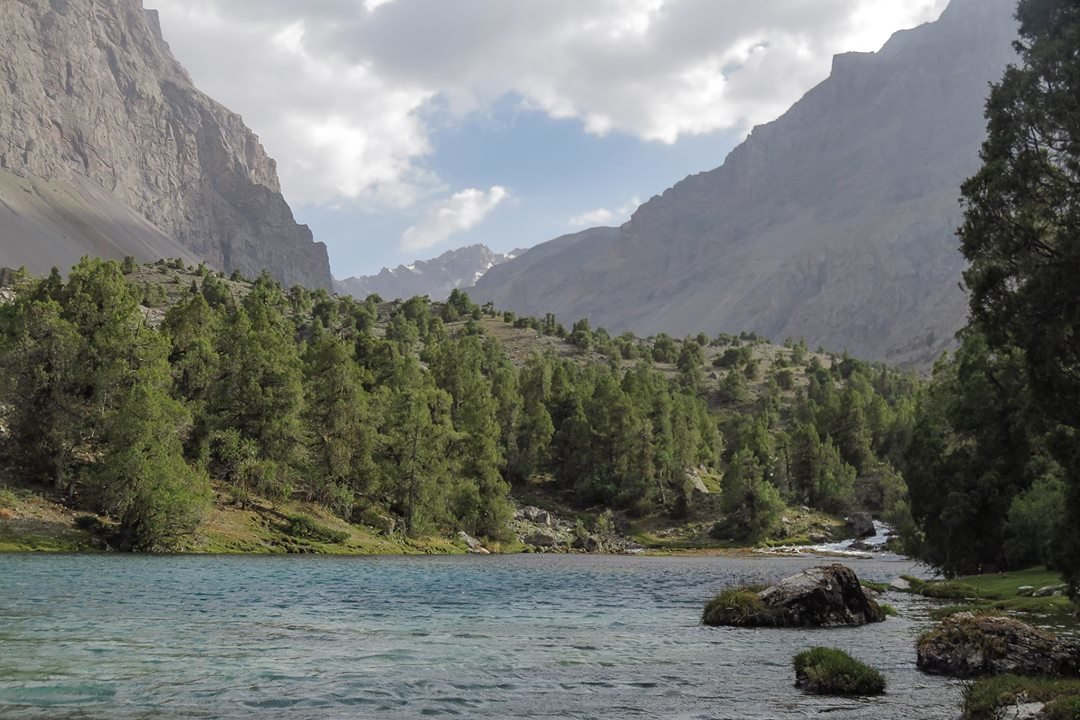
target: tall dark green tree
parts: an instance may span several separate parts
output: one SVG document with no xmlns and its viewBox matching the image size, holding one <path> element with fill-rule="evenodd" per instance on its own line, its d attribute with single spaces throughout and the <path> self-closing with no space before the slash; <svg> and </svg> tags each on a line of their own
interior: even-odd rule
<svg viewBox="0 0 1080 720">
<path fill-rule="evenodd" d="M 1065 473 L 1068 498 L 1062 561 L 1073 584 L 1080 580 L 1080 444 L 1080 53 L 1080 5 L 1071 0 L 1021 0 L 1016 14 L 1020 22 L 1019 64 L 1008 69 L 1002 81 L 993 88 L 987 106 L 988 138 L 982 150 L 983 168 L 962 187 L 966 216 L 960 232 L 963 252 L 972 264 L 964 276 L 971 295 L 971 322 L 986 336 L 991 352 L 998 353 L 1020 350 L 1034 401 L 1046 418 L 1054 435 L 1051 446 Z"/>
</svg>

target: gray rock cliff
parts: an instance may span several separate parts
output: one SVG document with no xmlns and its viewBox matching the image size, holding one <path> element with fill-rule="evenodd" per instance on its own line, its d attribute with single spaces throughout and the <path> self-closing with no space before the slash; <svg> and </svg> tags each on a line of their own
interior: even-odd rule
<svg viewBox="0 0 1080 720">
<path fill-rule="evenodd" d="M 308 227 L 297 224 L 281 192 L 274 163 L 240 117 L 198 91 L 165 42 L 156 12 L 144 9 L 140 0 L 3 0 L 0 4 L 0 187 L 48 188 L 50 193 L 19 210 L 0 202 L 0 215 L 22 218 L 22 231 L 17 223 L 0 223 L 0 248 L 5 255 L 21 257 L 32 271 L 59 257 L 67 265 L 70 254 L 127 253 L 147 259 L 182 248 L 220 268 L 256 275 L 265 268 L 285 283 L 329 288 L 332 282 L 325 245 L 314 243 Z M 99 209 L 100 213 L 86 213 L 86 205 Z"/>
<path fill-rule="evenodd" d="M 778 340 L 790 336 L 864 357 L 923 365 L 950 344 L 966 317 L 966 298 L 959 285 L 964 264 L 954 233 L 960 222 L 959 185 L 979 167 L 978 152 L 986 131 L 983 110 L 990 82 L 999 78 L 1014 55 L 1010 45 L 1016 34 L 1013 0 L 954 0 L 938 21 L 895 34 L 879 52 L 837 56 L 831 75 L 776 121 L 759 127 L 715 170 L 691 176 L 639 208 L 623 228 L 594 230 L 555 240 L 491 271 L 478 282 L 472 297 L 525 314 L 556 313 L 565 323 L 584 317 L 615 332 L 630 329 L 640 334 L 755 331 Z"/>
</svg>

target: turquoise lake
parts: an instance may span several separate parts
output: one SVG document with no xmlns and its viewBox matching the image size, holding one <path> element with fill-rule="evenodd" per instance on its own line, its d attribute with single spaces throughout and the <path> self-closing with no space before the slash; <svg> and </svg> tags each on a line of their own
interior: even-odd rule
<svg viewBox="0 0 1080 720">
<path fill-rule="evenodd" d="M 739 720 L 819 717 L 836 719 L 957 718 L 959 685 L 915 671 L 914 639 L 928 622 L 926 601 L 901 594 L 888 597 L 902 615 L 872 627 L 834 630 L 743 630 L 700 627 L 701 607 L 712 594 L 731 584 L 777 580 L 823 560 L 796 558 L 670 558 L 579 556 L 396 558 L 70 556 L 0 555 L 0 718 L 98 719 L 129 718 L 709 718 Z M 792 654 L 821 643 L 842 648 L 882 669 L 889 683 L 889 694 L 873 701 L 806 697 L 793 687 Z M 887 581 L 916 569 L 909 561 L 882 559 L 848 562 L 864 580 Z"/>
</svg>

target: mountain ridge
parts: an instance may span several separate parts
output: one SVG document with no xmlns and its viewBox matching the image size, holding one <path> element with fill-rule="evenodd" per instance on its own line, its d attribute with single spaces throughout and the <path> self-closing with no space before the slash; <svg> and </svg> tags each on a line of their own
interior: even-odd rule
<svg viewBox="0 0 1080 720">
<path fill-rule="evenodd" d="M 6 186 L 49 186 L 51 199 L 17 208 L 10 204 L 0 207 L 0 241 L 4 262 L 47 272 L 47 264 L 71 265 L 82 255 L 105 249 L 111 258 L 122 252 L 147 261 L 170 253 L 201 257 L 215 267 L 256 275 L 265 268 L 285 283 L 330 288 L 332 281 L 325 244 L 315 243 L 308 227 L 297 224 L 280 188 L 275 164 L 240 117 L 198 90 L 166 44 L 156 11 L 146 11 L 139 0 L 23 0 L 0 4 L 0 78 L 8 88 L 0 97 L 0 173 Z M 109 220 L 87 211 L 79 197 L 88 192 L 83 178 L 96 184 L 95 204 Z M 117 223 L 128 228 L 116 242 L 102 244 L 99 237 L 111 235 Z M 21 236 L 29 224 L 36 230 Z"/>
<path fill-rule="evenodd" d="M 759 126 L 714 170 L 692 175 L 639 207 L 628 222 L 614 232 L 586 231 L 587 249 L 561 237 L 562 251 L 538 248 L 482 277 L 473 296 L 527 315 L 552 309 L 565 323 L 583 317 L 616 332 L 628 329 L 640 333 L 738 332 L 747 328 L 774 339 L 803 336 L 814 346 L 844 347 L 863 357 L 923 365 L 950 345 L 966 314 L 966 299 L 957 285 L 964 264 L 953 234 L 960 221 L 959 186 L 978 166 L 978 151 L 986 131 L 982 113 L 989 82 L 998 78 L 1014 56 L 1011 46 L 1016 30 L 1011 0 L 954 0 L 938 21 L 896 33 L 879 52 L 837 55 L 831 77 L 812 89 L 778 120 Z M 529 256 L 540 250 L 547 256 L 539 267 Z"/>
<path fill-rule="evenodd" d="M 383 268 L 377 275 L 353 277 L 335 282 L 335 289 L 342 294 L 348 294 L 360 299 L 377 294 L 386 300 L 407 299 L 416 296 L 427 296 L 436 301 L 445 300 L 453 289 L 472 287 L 482 275 L 498 265 L 515 257 L 525 251 L 515 250 L 508 253 L 495 253 L 482 243 L 447 251 L 438 257 L 428 260 L 418 260 L 408 265 L 400 265 L 395 268 Z"/>
</svg>

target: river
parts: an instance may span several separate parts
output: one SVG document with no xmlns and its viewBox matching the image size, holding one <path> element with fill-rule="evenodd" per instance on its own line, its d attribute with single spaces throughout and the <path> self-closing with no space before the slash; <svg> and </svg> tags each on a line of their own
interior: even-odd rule
<svg viewBox="0 0 1080 720">
<path fill-rule="evenodd" d="M 427 558 L 204 557 L 0 555 L 0 718 L 98 719 L 199 718 L 646 718 L 775 719 L 808 717 L 949 720 L 958 717 L 959 686 L 915 670 L 914 640 L 926 620 L 926 600 L 904 595 L 888 596 L 902 616 L 871 627 L 830 630 L 750 630 L 708 628 L 698 625 L 703 603 L 720 589 L 738 583 L 774 581 L 824 560 L 811 558 L 671 558 L 553 555 Z M 793 687 L 792 654 L 818 644 L 840 647 L 884 671 L 889 693 L 872 701 L 807 697 Z M 864 580 L 883 581 L 919 569 L 907 560 L 887 557 L 845 560 Z"/>
</svg>

